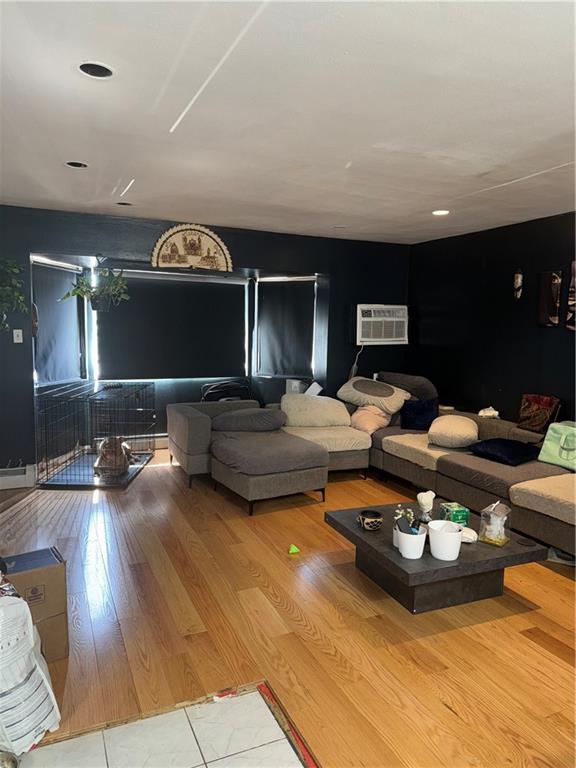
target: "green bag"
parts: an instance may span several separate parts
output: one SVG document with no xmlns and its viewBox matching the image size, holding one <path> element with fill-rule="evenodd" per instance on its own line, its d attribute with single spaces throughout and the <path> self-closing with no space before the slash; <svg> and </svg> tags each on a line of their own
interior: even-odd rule
<svg viewBox="0 0 576 768">
<path fill-rule="evenodd" d="M 538 460 L 544 462 L 567 468 L 576 472 L 576 422 L 568 421 L 551 424 L 548 428 Z"/>
</svg>

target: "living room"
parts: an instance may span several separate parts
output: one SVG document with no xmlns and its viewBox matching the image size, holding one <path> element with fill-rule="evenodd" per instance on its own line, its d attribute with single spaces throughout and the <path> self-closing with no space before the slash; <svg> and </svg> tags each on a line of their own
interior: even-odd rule
<svg viewBox="0 0 576 768">
<path fill-rule="evenodd" d="M 2 6 L 2 169 L 0 207 L 0 554 L 9 568 L 0 602 L 0 628 L 9 648 L 18 612 L 31 646 L 0 665 L 0 695 L 10 694 L 36 669 L 51 707 L 27 741 L 0 711 L 0 766 L 317 766 L 574 765 L 575 344 L 574 8 L 567 3 L 88 3 L 13 3 Z M 439 555 L 442 542 L 458 539 L 456 557 Z M 501 548 L 488 540 L 496 520 L 502 521 Z"/>
</svg>

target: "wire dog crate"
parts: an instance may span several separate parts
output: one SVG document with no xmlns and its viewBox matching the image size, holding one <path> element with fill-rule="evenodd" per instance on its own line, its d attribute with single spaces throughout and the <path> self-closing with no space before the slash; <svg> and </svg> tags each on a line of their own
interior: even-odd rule
<svg viewBox="0 0 576 768">
<path fill-rule="evenodd" d="M 84 382 L 51 388 L 36 396 L 37 425 L 37 453 L 38 479 L 41 486 L 47 488 L 126 487 L 152 457 L 155 447 L 156 416 L 154 384 L 150 382 Z"/>
</svg>

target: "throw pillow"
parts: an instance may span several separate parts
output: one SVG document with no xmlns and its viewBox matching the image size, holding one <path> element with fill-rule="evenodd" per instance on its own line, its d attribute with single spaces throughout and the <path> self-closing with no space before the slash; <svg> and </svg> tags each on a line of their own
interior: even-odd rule
<svg viewBox="0 0 576 768">
<path fill-rule="evenodd" d="M 435 445 L 448 448 L 462 448 L 467 447 L 478 440 L 478 425 L 473 420 L 466 417 L 453 415 L 439 416 L 433 421 L 428 433 L 429 442 Z"/>
<path fill-rule="evenodd" d="M 279 430 L 286 422 L 286 414 L 279 409 L 251 408 L 225 412 L 215 417 L 212 421 L 212 429 L 215 431 L 238 431 L 261 432 Z"/>
<path fill-rule="evenodd" d="M 401 427 L 405 429 L 428 431 L 432 423 L 438 416 L 438 398 L 426 400 L 409 400 L 404 403 L 401 412 Z"/>
<path fill-rule="evenodd" d="M 285 413 L 287 418 L 286 425 L 293 427 L 315 427 L 350 426 L 350 415 L 344 403 L 332 398 L 300 394 L 284 394 L 281 399 L 281 410 Z"/>
<path fill-rule="evenodd" d="M 392 417 L 377 407 L 372 405 L 359 407 L 351 416 L 351 427 L 367 433 L 371 435 L 379 429 L 383 428 L 388 426 Z"/>
<path fill-rule="evenodd" d="M 563 467 L 576 472 L 576 424 L 573 422 L 561 422 L 550 425 L 546 434 L 542 448 L 538 457 L 539 461 Z"/>
<path fill-rule="evenodd" d="M 405 401 L 411 398 L 409 393 L 390 384 L 362 377 L 354 377 L 344 384 L 337 392 L 337 397 L 344 401 L 359 406 L 373 405 L 391 415 L 399 412 Z"/>
<path fill-rule="evenodd" d="M 557 397 L 529 394 L 524 394 L 522 398 L 518 427 L 522 429 L 544 434 L 549 426 L 557 417 L 560 406 L 560 401 Z"/>
<path fill-rule="evenodd" d="M 511 466 L 517 466 L 526 462 L 535 460 L 538 456 L 539 450 L 537 446 L 519 441 L 501 438 L 493 438 L 476 443 L 470 446 L 470 451 L 476 456 Z"/>
</svg>

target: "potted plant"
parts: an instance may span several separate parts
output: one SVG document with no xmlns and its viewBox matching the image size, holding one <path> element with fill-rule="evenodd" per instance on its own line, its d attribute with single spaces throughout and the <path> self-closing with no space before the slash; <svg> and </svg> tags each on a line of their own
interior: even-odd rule
<svg viewBox="0 0 576 768">
<path fill-rule="evenodd" d="M 115 272 L 107 267 L 96 270 L 97 278 L 97 285 L 92 285 L 90 279 L 85 275 L 79 275 L 72 287 L 60 300 L 65 300 L 74 296 L 81 297 L 89 300 L 94 311 L 108 311 L 111 305 L 116 306 L 122 301 L 130 299 L 127 289 L 127 282 L 123 275 L 123 271 Z"/>
<path fill-rule="evenodd" d="M 23 271 L 24 267 L 13 260 L 0 259 L 0 330 L 8 331 L 10 328 L 7 317 L 9 312 L 19 312 L 26 313 L 28 310 L 23 290 L 24 286 L 24 281 L 19 278 L 19 274 Z"/>
</svg>

